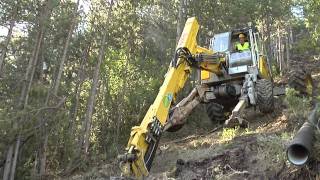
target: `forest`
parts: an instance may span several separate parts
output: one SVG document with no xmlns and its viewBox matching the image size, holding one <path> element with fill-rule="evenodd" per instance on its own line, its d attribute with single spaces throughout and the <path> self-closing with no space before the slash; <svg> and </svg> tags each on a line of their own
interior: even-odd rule
<svg viewBox="0 0 320 180">
<path fill-rule="evenodd" d="M 251 23 L 256 27 L 260 34 L 265 51 L 270 61 L 274 77 L 280 78 L 291 70 L 294 61 L 300 61 L 315 69 L 319 68 L 320 63 L 320 0 L 204 0 L 0 0 L 0 173 L 3 180 L 24 179 L 71 179 L 76 175 L 89 180 L 91 175 L 83 175 L 93 168 L 115 163 L 117 155 L 124 152 L 130 135 L 131 128 L 141 122 L 157 95 L 171 61 L 174 57 L 177 44 L 187 19 L 195 16 L 201 26 L 196 40 L 200 46 L 207 47 L 214 34 L 244 27 Z M 202 119 L 208 118 L 202 107 L 198 107 L 189 118 L 186 125 L 180 134 L 165 135 L 165 142 L 201 132 L 208 132 L 216 127 L 211 123 L 203 124 Z M 192 73 L 179 97 L 187 96 L 196 84 L 196 73 Z M 297 125 L 290 137 L 299 129 Z M 290 103 L 286 106 L 290 114 Z M 222 134 L 230 132 L 224 129 Z M 292 116 L 297 115 L 295 110 Z"/>
</svg>

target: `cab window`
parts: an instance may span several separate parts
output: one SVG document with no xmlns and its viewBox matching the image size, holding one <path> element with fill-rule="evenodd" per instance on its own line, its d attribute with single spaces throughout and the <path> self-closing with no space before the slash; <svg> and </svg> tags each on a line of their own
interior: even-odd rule
<svg viewBox="0 0 320 180">
<path fill-rule="evenodd" d="M 211 44 L 211 48 L 216 52 L 224 52 L 228 50 L 229 48 L 229 34 L 228 32 L 226 33 L 216 34 L 212 39 Z"/>
</svg>

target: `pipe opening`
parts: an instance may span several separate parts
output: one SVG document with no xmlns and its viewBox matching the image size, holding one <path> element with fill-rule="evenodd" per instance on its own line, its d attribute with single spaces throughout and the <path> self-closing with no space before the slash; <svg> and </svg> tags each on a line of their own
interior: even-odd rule
<svg viewBox="0 0 320 180">
<path fill-rule="evenodd" d="M 296 165 L 302 165 L 306 163 L 309 157 L 309 153 L 308 149 L 301 145 L 297 144 L 292 144 L 294 145 L 289 146 L 287 153 L 288 160 L 293 164 Z"/>
</svg>

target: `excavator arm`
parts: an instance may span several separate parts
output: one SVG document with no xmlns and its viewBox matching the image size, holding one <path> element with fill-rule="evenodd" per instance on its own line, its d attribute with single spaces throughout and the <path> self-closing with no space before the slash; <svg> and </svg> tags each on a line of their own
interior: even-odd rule
<svg viewBox="0 0 320 180">
<path fill-rule="evenodd" d="M 184 86 L 195 62 L 191 60 L 194 55 L 199 53 L 210 54 L 214 53 L 210 50 L 197 46 L 196 39 L 199 28 L 197 20 L 193 17 L 188 19 L 185 25 L 184 29 L 177 46 L 175 58 L 171 63 L 168 71 L 165 76 L 165 79 L 153 104 L 149 108 L 145 116 L 140 125 L 132 128 L 130 135 L 129 141 L 127 145 L 126 152 L 124 155 L 119 156 L 121 169 L 125 176 L 134 176 L 140 178 L 148 175 L 151 168 L 152 163 L 159 141 L 162 132 L 172 124 L 169 121 L 169 111 L 172 110 L 172 105 L 175 100 L 177 95 Z M 183 118 L 190 113 L 194 106 L 200 103 L 199 98 L 195 98 L 198 92 L 194 91 L 193 95 L 190 95 L 189 99 L 180 103 L 189 103 L 190 108 L 184 114 Z M 173 116 L 178 113 L 173 113 Z M 190 104 L 190 98 L 192 99 Z"/>
</svg>

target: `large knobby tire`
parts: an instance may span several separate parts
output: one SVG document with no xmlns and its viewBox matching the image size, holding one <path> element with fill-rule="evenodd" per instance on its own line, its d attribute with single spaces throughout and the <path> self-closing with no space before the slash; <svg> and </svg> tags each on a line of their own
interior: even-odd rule
<svg viewBox="0 0 320 180">
<path fill-rule="evenodd" d="M 256 83 L 257 101 L 258 109 L 259 107 L 260 112 L 265 113 L 269 113 L 273 111 L 274 109 L 274 104 L 273 89 L 273 85 L 271 81 L 266 79 L 258 79 Z"/>
<path fill-rule="evenodd" d="M 214 123 L 220 123 L 220 124 L 225 122 L 226 118 L 225 114 L 224 113 L 224 107 L 221 105 L 213 102 L 206 104 L 206 108 L 207 114 L 210 120 Z"/>
<path fill-rule="evenodd" d="M 290 71 L 289 76 L 288 84 L 290 88 L 292 88 L 299 92 L 302 95 L 307 95 L 311 96 L 313 93 L 313 83 L 311 75 L 301 68 L 299 70 L 296 66 L 293 70 Z"/>
</svg>

